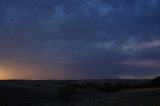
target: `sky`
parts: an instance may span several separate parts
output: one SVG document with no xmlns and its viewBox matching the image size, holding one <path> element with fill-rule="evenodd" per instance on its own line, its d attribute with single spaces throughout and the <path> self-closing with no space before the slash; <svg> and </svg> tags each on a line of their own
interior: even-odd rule
<svg viewBox="0 0 160 106">
<path fill-rule="evenodd" d="M 133 79 L 138 78 L 152 78 L 160 75 L 160 0 L 0 0 L 0 79 L 74 79 L 110 79 L 123 78 L 121 79 L 129 78 Z"/>
</svg>

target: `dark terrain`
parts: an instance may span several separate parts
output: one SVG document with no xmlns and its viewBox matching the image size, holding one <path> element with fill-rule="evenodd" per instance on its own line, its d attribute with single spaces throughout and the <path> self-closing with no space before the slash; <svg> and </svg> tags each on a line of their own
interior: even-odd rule
<svg viewBox="0 0 160 106">
<path fill-rule="evenodd" d="M 27 80 L 1 80 L 0 83 L 0 106 L 160 106 L 160 86 L 159 77 L 158 77 L 153 80 L 39 80 L 35 81 Z"/>
</svg>

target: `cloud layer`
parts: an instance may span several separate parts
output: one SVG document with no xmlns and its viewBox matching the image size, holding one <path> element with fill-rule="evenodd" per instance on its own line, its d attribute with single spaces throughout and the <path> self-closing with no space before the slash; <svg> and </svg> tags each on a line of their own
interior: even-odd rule
<svg viewBox="0 0 160 106">
<path fill-rule="evenodd" d="M 21 63 L 38 67 L 44 67 L 38 72 L 47 73 L 45 78 L 52 78 L 54 72 L 54 78 L 57 72 L 59 77 L 62 73 L 68 78 L 117 78 L 124 75 L 143 77 L 150 75 L 160 74 L 160 64 L 156 62 L 160 60 L 160 0 L 117 0 L 116 2 L 112 0 L 44 0 L 0 0 L 0 53 L 1 63 L 11 61 L 11 63 Z"/>
</svg>

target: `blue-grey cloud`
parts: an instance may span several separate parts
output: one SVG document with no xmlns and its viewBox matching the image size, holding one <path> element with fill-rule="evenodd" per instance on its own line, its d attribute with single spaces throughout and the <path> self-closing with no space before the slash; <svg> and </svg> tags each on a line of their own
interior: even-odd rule
<svg viewBox="0 0 160 106">
<path fill-rule="evenodd" d="M 159 47 L 152 47 L 154 40 L 160 41 L 160 0 L 117 0 L 116 2 L 111 0 L 44 0 L 0 0 L 0 58 L 12 59 L 16 61 L 22 61 L 26 64 L 32 63 L 34 64 L 54 66 L 55 67 L 59 65 L 69 67 L 73 72 L 78 73 L 78 72 L 83 73 L 81 77 L 85 76 L 98 78 L 102 75 L 103 77 L 117 77 L 124 74 L 128 75 L 130 73 L 132 75 L 145 74 L 143 75 L 152 74 L 152 70 L 156 70 L 155 73 L 160 74 L 157 69 L 151 68 L 150 71 L 144 66 L 135 66 L 137 65 L 130 66 L 124 65 L 123 62 L 137 60 L 135 61 L 142 60 L 159 60 L 160 55 Z M 151 46 L 139 48 L 136 46 L 151 44 Z M 131 48 L 123 48 L 129 46 Z M 94 76 L 90 76 L 93 72 Z M 134 49 L 138 48 L 138 50 Z"/>
</svg>

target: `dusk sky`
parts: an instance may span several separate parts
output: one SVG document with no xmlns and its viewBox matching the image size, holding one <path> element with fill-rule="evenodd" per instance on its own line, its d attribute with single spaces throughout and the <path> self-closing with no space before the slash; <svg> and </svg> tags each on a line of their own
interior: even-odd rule
<svg viewBox="0 0 160 106">
<path fill-rule="evenodd" d="M 0 0 L 0 79 L 93 79 L 126 78 L 152 78 L 160 75 L 160 0 Z"/>
</svg>

